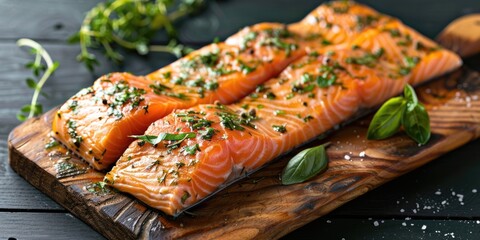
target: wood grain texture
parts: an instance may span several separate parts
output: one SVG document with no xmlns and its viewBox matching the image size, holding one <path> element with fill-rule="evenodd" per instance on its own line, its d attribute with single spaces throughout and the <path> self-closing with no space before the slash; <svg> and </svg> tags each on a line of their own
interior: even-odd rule
<svg viewBox="0 0 480 240">
<path fill-rule="evenodd" d="M 480 76 L 478 72 L 462 69 L 418 89 L 419 99 L 424 103 L 430 114 L 433 135 L 428 145 L 420 147 L 402 133 L 384 141 L 370 141 L 364 140 L 369 118 L 358 121 L 339 131 L 322 142 L 329 141 L 333 144 L 327 149 L 330 157 L 329 169 L 323 174 L 306 183 L 287 186 L 280 185 L 279 175 L 287 160 L 300 149 L 222 191 L 207 201 L 191 210 L 190 214 L 173 219 L 147 207 L 131 197 L 114 191 L 104 194 L 93 193 L 88 191 L 92 183 L 99 181 L 103 178 L 103 174 L 89 169 L 87 165 L 74 156 L 65 157 L 65 149 L 59 148 L 50 152 L 44 149 L 44 144 L 49 141 L 50 122 L 53 110 L 41 117 L 30 120 L 15 129 L 9 137 L 11 167 L 28 181 L 108 238 L 113 239 L 137 238 L 166 239 L 183 237 L 191 239 L 221 238 L 221 237 L 245 239 L 260 238 L 278 238 L 303 225 L 330 212 L 339 206 L 363 194 L 380 185 L 423 165 L 433 159 L 480 136 Z M 82 174 L 58 174 L 59 166 L 63 161 L 75 167 L 68 173 L 77 172 Z"/>
</svg>

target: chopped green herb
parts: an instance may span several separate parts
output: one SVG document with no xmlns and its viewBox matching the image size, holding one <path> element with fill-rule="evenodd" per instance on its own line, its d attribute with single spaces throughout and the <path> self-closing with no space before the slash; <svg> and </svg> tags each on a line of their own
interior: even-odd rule
<svg viewBox="0 0 480 240">
<path fill-rule="evenodd" d="M 111 192 L 111 189 L 108 187 L 106 182 L 102 181 L 100 181 L 86 186 L 86 190 L 89 192 L 96 194 L 98 194 L 102 195 L 107 194 Z"/>
<path fill-rule="evenodd" d="M 287 132 L 286 125 L 284 124 L 282 125 L 272 125 L 273 130 L 281 133 L 285 133 Z"/>
<path fill-rule="evenodd" d="M 365 54 L 361 57 L 350 57 L 346 58 L 345 62 L 349 64 L 365 65 L 366 66 L 371 68 L 375 66 L 377 62 L 377 61 L 383 54 L 385 49 L 381 48 L 374 53 L 367 53 Z"/>
<path fill-rule="evenodd" d="M 287 113 L 283 110 L 275 110 L 274 113 L 274 115 L 278 116 L 280 115 L 284 115 Z"/>
<path fill-rule="evenodd" d="M 216 130 L 214 128 L 208 127 L 204 130 L 200 130 L 199 132 L 202 139 L 207 140 L 211 140 L 214 135 L 216 132 Z"/>
<path fill-rule="evenodd" d="M 242 73 L 245 74 L 245 75 L 250 73 L 256 70 L 256 67 L 251 67 L 247 65 L 242 61 L 239 60 L 238 63 L 239 61 L 239 66 Z"/>
<path fill-rule="evenodd" d="M 153 145 L 156 145 L 162 141 L 182 141 L 186 139 L 187 138 L 195 138 L 196 136 L 197 135 L 193 132 L 190 132 L 186 133 L 173 134 L 169 133 L 161 133 L 157 136 L 151 135 L 135 135 L 129 136 L 133 138 L 139 139 L 142 141 L 147 142 Z"/>
<path fill-rule="evenodd" d="M 52 138 L 50 142 L 49 142 L 45 145 L 45 149 L 50 149 L 60 145 L 60 143 L 54 139 Z"/>
<path fill-rule="evenodd" d="M 183 152 L 186 154 L 191 155 L 195 155 L 196 152 L 201 150 L 200 149 L 200 148 L 198 144 L 194 144 L 196 145 L 186 146 L 183 147 Z"/>
<path fill-rule="evenodd" d="M 181 199 L 182 204 L 184 204 L 187 199 L 191 197 L 190 193 L 186 191 L 184 191 L 184 193 Z"/>
<path fill-rule="evenodd" d="M 67 121 L 67 130 L 71 138 L 72 143 L 78 148 L 79 148 L 81 143 L 83 142 L 83 138 L 81 136 L 80 137 L 76 131 L 77 125 L 76 127 L 76 122 L 70 119 L 68 120 Z"/>
</svg>

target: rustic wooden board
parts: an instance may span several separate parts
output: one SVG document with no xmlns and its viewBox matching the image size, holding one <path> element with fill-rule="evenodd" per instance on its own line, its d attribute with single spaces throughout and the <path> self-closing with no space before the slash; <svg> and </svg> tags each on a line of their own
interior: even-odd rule
<svg viewBox="0 0 480 240">
<path fill-rule="evenodd" d="M 49 140 L 50 124 L 55 108 L 41 117 L 29 120 L 13 130 L 9 137 L 10 161 L 12 168 L 29 182 L 108 238 L 113 239 L 137 238 L 164 239 L 183 237 L 197 239 L 220 238 L 237 239 L 262 238 L 278 238 L 299 227 L 329 212 L 348 201 L 386 182 L 416 168 L 449 151 L 477 138 L 480 134 L 480 73 L 471 70 L 461 69 L 439 80 L 430 83 L 418 89 L 419 98 L 425 103 L 431 117 L 432 137 L 428 145 L 420 147 L 401 133 L 385 141 L 367 141 L 365 135 L 368 124 L 368 118 L 356 122 L 337 132 L 328 138 L 311 144 L 329 141 L 333 144 L 327 149 L 330 157 L 329 169 L 325 173 L 306 183 L 282 187 L 279 180 L 279 175 L 286 162 L 296 151 L 245 179 L 229 187 L 193 209 L 187 214 L 174 219 L 147 207 L 130 196 L 113 191 L 103 194 L 93 193 L 88 190 L 92 184 L 103 179 L 103 174 L 88 168 L 86 164 L 74 156 L 67 160 L 63 147 L 48 151 L 43 148 Z M 66 167 L 67 171 L 58 172 L 61 167 Z"/>
</svg>

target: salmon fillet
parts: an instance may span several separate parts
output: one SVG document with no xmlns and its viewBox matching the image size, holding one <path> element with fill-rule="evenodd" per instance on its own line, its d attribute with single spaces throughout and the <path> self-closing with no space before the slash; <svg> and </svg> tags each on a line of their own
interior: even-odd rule
<svg viewBox="0 0 480 240">
<path fill-rule="evenodd" d="M 200 104 L 219 102 L 223 104 L 228 104 L 237 101 L 254 90 L 256 86 L 276 76 L 292 62 L 306 54 L 310 50 L 344 42 L 366 30 L 373 28 L 385 22 L 392 22 L 391 18 L 381 15 L 365 6 L 346 2 L 336 2 L 323 5 L 297 24 L 287 25 L 276 23 L 262 23 L 243 29 L 222 43 L 215 43 L 202 48 L 171 64 L 145 76 L 136 76 L 126 73 L 117 73 L 109 74 L 98 79 L 93 86 L 82 90 L 66 102 L 58 111 L 53 122 L 53 131 L 56 138 L 98 170 L 109 168 L 120 156 L 132 141 L 129 135 L 142 134 L 152 122 L 165 116 L 175 109 L 184 109 Z M 353 28 L 359 21 L 363 24 L 361 28 Z M 312 23 L 311 18 L 320 19 Z M 364 23 L 364 18 L 371 19 Z"/>
<path fill-rule="evenodd" d="M 369 107 L 380 104 L 388 98 L 400 93 L 407 83 L 421 83 L 433 76 L 441 75 L 461 65 L 460 58 L 447 50 L 439 48 L 431 41 L 399 23 L 393 23 L 364 33 L 349 44 L 344 44 L 312 51 L 307 55 L 296 61 L 278 76 L 258 86 L 253 93 L 236 103 L 228 105 L 216 104 L 199 105 L 185 110 L 177 110 L 152 124 L 144 135 L 154 137 L 164 134 L 181 135 L 190 135 L 180 141 L 160 141 L 153 145 L 143 140 L 138 140 L 132 143 L 105 178 L 106 182 L 120 191 L 129 193 L 145 203 L 170 215 L 177 215 L 187 208 L 193 205 L 227 184 L 259 168 L 284 153 L 310 140 L 350 118 L 362 108 Z M 391 29 L 399 29 L 402 37 L 410 36 L 412 45 L 392 44 L 398 41 L 398 34 L 391 34 Z M 405 61 L 405 57 L 416 57 L 415 64 Z M 425 46 L 425 48 L 412 47 L 413 43 Z"/>
</svg>

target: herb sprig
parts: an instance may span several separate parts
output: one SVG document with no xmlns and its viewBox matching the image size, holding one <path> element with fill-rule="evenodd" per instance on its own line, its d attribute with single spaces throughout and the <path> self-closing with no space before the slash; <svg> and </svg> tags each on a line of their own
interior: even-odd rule
<svg viewBox="0 0 480 240">
<path fill-rule="evenodd" d="M 374 116 L 369 126 L 367 134 L 367 139 L 374 139 L 378 140 L 387 138 L 393 135 L 399 131 L 402 125 L 407 135 L 419 144 L 423 145 L 427 143 L 431 136 L 429 116 L 423 105 L 419 101 L 412 86 L 406 85 L 404 89 L 404 97 L 396 97 L 391 99 L 384 103 Z"/>
<path fill-rule="evenodd" d="M 101 48 L 105 51 L 105 55 L 110 59 L 117 63 L 122 61 L 124 56 L 118 51 L 118 47 L 129 50 L 136 50 L 139 54 L 144 55 L 151 51 L 162 52 L 167 52 L 179 57 L 191 51 L 191 49 L 179 44 L 174 40 L 176 33 L 172 23 L 183 17 L 199 10 L 204 4 L 204 0 L 156 0 L 152 1 L 144 0 L 107 0 L 106 2 L 100 3 L 89 11 L 83 21 L 79 32 L 70 37 L 69 42 L 74 43 L 80 43 L 81 52 L 77 57 L 78 61 L 83 62 L 89 70 L 93 71 L 95 65 L 99 64 L 95 55 L 88 48 Z M 168 45 L 150 45 L 153 38 L 159 29 L 165 29 L 171 41 Z"/>
<path fill-rule="evenodd" d="M 43 112 L 43 108 L 41 104 L 37 103 L 39 95 L 44 93 L 42 92 L 42 88 L 45 83 L 48 79 L 55 71 L 58 67 L 59 63 L 53 61 L 47 51 L 38 43 L 30 39 L 21 38 L 17 41 L 17 45 L 20 47 L 26 46 L 31 48 L 31 53 L 35 56 L 35 60 L 26 64 L 25 66 L 33 71 L 33 75 L 38 78 L 38 82 L 31 78 L 26 78 L 26 83 L 29 88 L 34 89 L 34 93 L 31 100 L 31 103 L 23 106 L 20 110 L 20 113 L 17 114 L 17 119 L 21 121 L 37 116 Z"/>
</svg>

